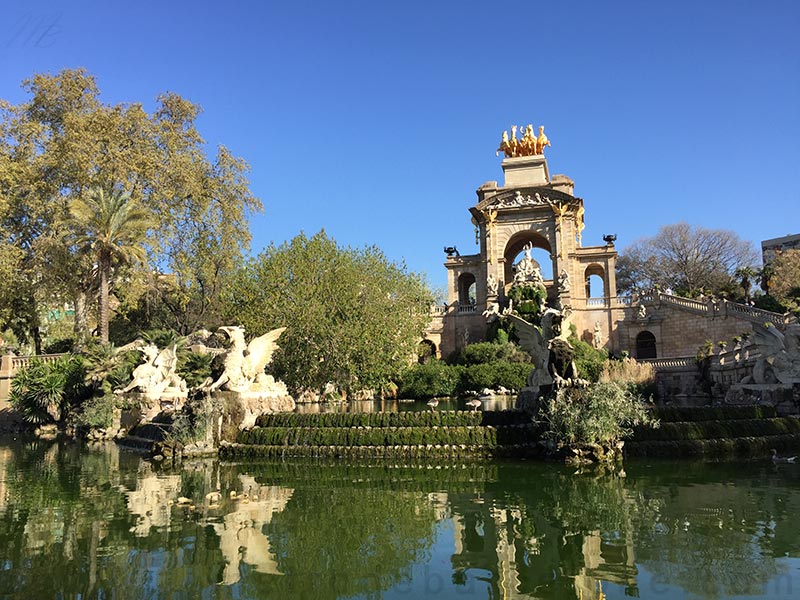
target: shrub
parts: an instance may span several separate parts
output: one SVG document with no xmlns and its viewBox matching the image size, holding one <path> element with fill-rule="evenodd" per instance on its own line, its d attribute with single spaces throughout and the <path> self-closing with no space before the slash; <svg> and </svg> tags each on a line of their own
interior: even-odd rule
<svg viewBox="0 0 800 600">
<path fill-rule="evenodd" d="M 212 375 L 211 364 L 214 357 L 212 354 L 207 354 L 189 351 L 179 353 L 176 371 L 179 376 L 183 378 L 189 388 L 196 388 Z"/>
<path fill-rule="evenodd" d="M 461 393 L 472 390 L 479 391 L 485 388 L 496 389 L 500 386 L 515 390 L 519 390 L 525 387 L 527 377 L 532 367 L 529 363 L 513 363 L 506 361 L 497 361 L 488 363 L 471 365 L 464 370 L 459 387 Z"/>
<path fill-rule="evenodd" d="M 72 351 L 75 341 L 73 338 L 63 338 L 61 339 L 57 339 L 52 341 L 44 347 L 43 352 L 46 354 L 54 354 L 69 353 Z"/>
<path fill-rule="evenodd" d="M 89 394 L 89 388 L 84 384 L 85 370 L 83 360 L 76 356 L 65 356 L 50 362 L 34 359 L 24 368 L 17 373 L 11 383 L 11 391 L 9 399 L 13 407 L 19 411 L 27 422 L 37 424 L 64 420 L 71 406 L 86 398 Z"/>
<path fill-rule="evenodd" d="M 103 394 L 105 395 L 91 397 L 81 404 L 76 417 L 77 424 L 92 429 L 105 429 L 112 426 L 113 420 L 113 415 L 115 404 L 115 397 L 111 394 Z"/>
<path fill-rule="evenodd" d="M 606 362 L 598 379 L 599 383 L 609 383 L 614 382 L 629 387 L 632 392 L 647 397 L 652 396 L 655 392 L 655 370 L 651 364 L 638 362 L 632 358 L 626 357 L 620 360 L 611 360 Z"/>
<path fill-rule="evenodd" d="M 491 363 L 499 361 L 515 362 L 520 363 L 530 363 L 531 359 L 530 355 L 515 344 L 507 342 L 502 344 L 493 342 L 484 342 L 480 343 L 469 344 L 453 357 L 454 364 L 473 365 Z"/>
<path fill-rule="evenodd" d="M 457 391 L 464 367 L 453 365 L 448 365 L 439 361 L 432 361 L 426 364 L 413 366 L 406 370 L 402 376 L 399 386 L 399 396 L 403 398 L 424 399 L 429 398 L 454 396 Z"/>
<path fill-rule="evenodd" d="M 632 427 L 643 425 L 658 426 L 658 422 L 653 419 L 646 405 L 641 398 L 622 385 L 615 383 L 598 383 L 585 388 L 563 388 L 543 407 L 541 416 L 549 426 L 545 436 L 559 443 L 566 444 L 598 444 L 609 445 L 632 434 Z"/>
<path fill-rule="evenodd" d="M 574 358 L 579 377 L 594 382 L 598 381 L 605 365 L 608 361 L 608 355 L 606 351 L 601 349 L 595 349 L 592 345 L 577 338 L 573 334 L 568 340 L 572 346 L 575 354 Z"/>
</svg>

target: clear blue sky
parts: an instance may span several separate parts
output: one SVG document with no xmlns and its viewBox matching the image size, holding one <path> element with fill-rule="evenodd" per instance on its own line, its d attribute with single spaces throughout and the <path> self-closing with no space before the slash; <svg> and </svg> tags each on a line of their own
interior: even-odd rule
<svg viewBox="0 0 800 600">
<path fill-rule="evenodd" d="M 142 101 L 150 109 L 158 92 L 172 90 L 203 106 L 199 129 L 210 145 L 224 144 L 252 165 L 251 186 L 266 208 L 252 219 L 253 249 L 325 228 L 338 242 L 358 246 L 374 244 L 439 286 L 446 284 L 442 246 L 456 244 L 463 254 L 476 252 L 468 207 L 475 203 L 475 189 L 486 180 L 503 180 L 496 152 L 501 132 L 514 124 L 544 124 L 553 146 L 546 153 L 551 174 L 564 173 L 576 180 L 575 193 L 586 201 L 585 245 L 600 244 L 603 233 L 617 233 L 619 250 L 639 237 L 653 235 L 660 225 L 679 222 L 733 230 L 753 242 L 800 231 L 800 4 L 795 0 L 642 1 L 384 2 L 171 2 L 33 2 L 4 7 L 0 28 L 0 99 L 22 102 L 21 81 L 33 74 L 83 66 L 95 75 L 107 103 Z"/>
</svg>

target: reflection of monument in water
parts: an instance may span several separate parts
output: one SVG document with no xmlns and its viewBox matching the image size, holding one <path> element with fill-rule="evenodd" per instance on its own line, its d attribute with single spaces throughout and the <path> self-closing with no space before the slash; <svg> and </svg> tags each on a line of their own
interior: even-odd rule
<svg viewBox="0 0 800 600">
<path fill-rule="evenodd" d="M 573 597 L 587 600 L 600 599 L 603 582 L 610 582 L 632 589 L 636 587 L 638 573 L 634 559 L 634 547 L 632 530 L 621 531 L 618 539 L 610 540 L 603 538 L 600 531 L 581 532 L 569 530 L 568 524 L 555 525 L 543 516 L 531 512 L 531 508 L 522 504 L 504 506 L 490 496 L 484 499 L 480 493 L 470 498 L 450 496 L 455 542 L 451 561 L 459 580 L 466 581 L 468 570 L 484 570 L 493 573 L 492 587 L 499 598 Z"/>
<path fill-rule="evenodd" d="M 221 583 L 227 585 L 235 583 L 239 580 L 241 561 L 252 566 L 258 573 L 281 575 L 274 555 L 270 549 L 271 544 L 268 535 L 263 533 L 264 527 L 270 523 L 274 514 L 284 510 L 293 493 L 292 489 L 279 486 L 259 485 L 252 476 L 238 475 L 247 501 L 239 500 L 235 509 L 225 514 L 222 522 L 213 522 L 213 529 L 220 539 L 220 549 L 226 562 Z"/>
</svg>

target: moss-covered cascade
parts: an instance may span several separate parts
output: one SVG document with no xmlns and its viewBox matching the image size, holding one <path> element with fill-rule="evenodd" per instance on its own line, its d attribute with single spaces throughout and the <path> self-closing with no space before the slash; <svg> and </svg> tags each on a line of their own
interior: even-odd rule
<svg viewBox="0 0 800 600">
<path fill-rule="evenodd" d="M 642 428 L 635 429 L 633 438 L 626 445 L 626 455 L 631 456 L 663 456 L 674 457 L 697 456 L 721 457 L 738 456 L 767 456 L 774 447 L 779 453 L 800 451 L 800 419 L 792 417 L 777 417 L 774 408 L 757 406 L 737 407 L 682 407 L 657 409 L 657 415 L 662 422 L 658 429 Z"/>
<path fill-rule="evenodd" d="M 225 458 L 285 456 L 342 457 L 360 458 L 389 457 L 408 458 L 446 458 L 532 455 L 538 451 L 537 443 L 541 432 L 528 415 L 520 411 L 474 412 L 463 411 L 428 411 L 422 412 L 378 413 L 279 414 L 265 415 L 259 418 L 257 427 L 240 433 L 235 444 L 225 445 L 220 448 L 220 455 Z"/>
</svg>

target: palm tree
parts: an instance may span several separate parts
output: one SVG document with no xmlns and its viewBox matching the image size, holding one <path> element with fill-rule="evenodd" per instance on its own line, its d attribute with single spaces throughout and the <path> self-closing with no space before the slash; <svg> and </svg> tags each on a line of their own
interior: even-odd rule
<svg viewBox="0 0 800 600">
<path fill-rule="evenodd" d="M 735 272 L 735 277 L 738 277 L 740 282 L 740 286 L 743 290 L 744 294 L 744 302 L 747 304 L 750 300 L 750 295 L 753 279 L 757 277 L 758 273 L 751 267 L 747 266 L 738 268 Z"/>
<path fill-rule="evenodd" d="M 115 188 L 108 193 L 101 188 L 93 188 L 86 194 L 73 200 L 70 205 L 70 216 L 69 223 L 76 233 L 78 245 L 92 253 L 95 259 L 99 281 L 98 308 L 99 333 L 101 343 L 107 344 L 109 340 L 109 284 L 114 266 L 129 263 L 143 263 L 146 259 L 146 252 L 141 243 L 144 239 L 151 222 L 147 212 L 140 208 L 131 198 L 128 192 Z"/>
</svg>

